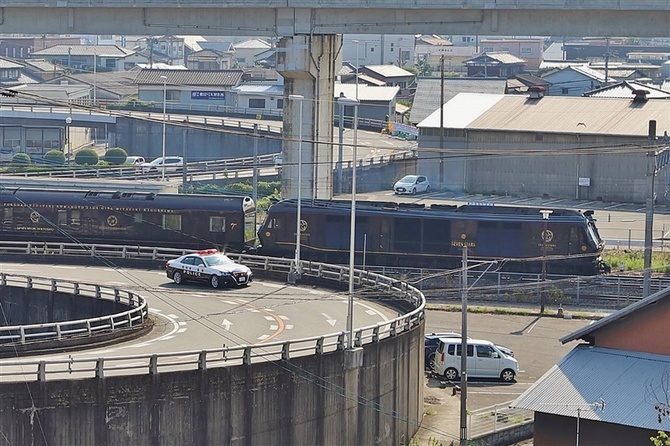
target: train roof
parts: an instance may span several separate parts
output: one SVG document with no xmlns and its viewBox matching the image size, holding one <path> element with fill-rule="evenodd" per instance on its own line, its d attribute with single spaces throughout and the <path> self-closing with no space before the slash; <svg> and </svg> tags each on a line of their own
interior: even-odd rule
<svg viewBox="0 0 670 446">
<path fill-rule="evenodd" d="M 253 200 L 247 196 L 224 195 L 186 194 L 158 194 L 150 192 L 141 192 L 86 190 L 63 190 L 28 188 L 0 188 L 0 204 L 9 203 L 22 203 L 36 205 L 89 206 L 142 207 L 152 209 L 162 209 L 179 210 L 183 209 L 196 210 L 232 210 L 253 209 Z"/>
<path fill-rule="evenodd" d="M 427 205 L 420 203 L 406 203 L 374 201 L 356 201 L 356 214 L 394 213 L 398 215 L 410 217 L 434 217 L 438 218 L 496 220 L 500 219 L 525 221 L 544 220 L 539 208 L 535 208 L 512 206 L 476 205 L 469 204 L 457 206 L 437 204 Z M 303 212 L 308 211 L 320 210 L 325 214 L 350 213 L 351 207 L 351 202 L 347 200 L 302 200 L 301 205 Z M 582 212 L 575 210 L 555 208 L 541 208 L 552 210 L 550 219 L 556 221 L 582 221 L 588 216 L 592 215 L 593 211 Z M 280 201 L 272 205 L 271 210 L 277 211 L 283 208 L 295 208 L 298 200 L 290 199 Z"/>
</svg>

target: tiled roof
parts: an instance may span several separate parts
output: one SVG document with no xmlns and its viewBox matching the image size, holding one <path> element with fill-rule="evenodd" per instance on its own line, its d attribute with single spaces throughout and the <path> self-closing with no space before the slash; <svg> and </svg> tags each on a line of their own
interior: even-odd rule
<svg viewBox="0 0 670 446">
<path fill-rule="evenodd" d="M 526 62 L 525 60 L 517 57 L 513 55 L 506 52 L 488 52 L 479 55 L 471 59 L 463 62 L 468 65 L 479 64 L 484 63 L 483 61 L 484 55 L 487 59 L 495 61 L 502 64 L 522 64 Z"/>
<path fill-rule="evenodd" d="M 253 49 L 264 50 L 269 48 L 272 46 L 267 42 L 260 39 L 249 39 L 242 42 L 235 44 L 235 48 L 240 49 Z"/>
<path fill-rule="evenodd" d="M 670 430 L 670 420 L 666 417 L 662 417 L 662 423 L 658 423 L 658 413 L 654 407 L 657 402 L 650 393 L 650 389 L 655 389 L 664 399 L 666 390 L 661 387 L 670 367 L 670 356 L 594 347 L 580 345 L 573 350 L 513 402 L 510 406 L 543 413 L 575 418 L 585 419 L 652 430 Z"/>
<path fill-rule="evenodd" d="M 235 86 L 239 84 L 243 74 L 243 70 L 171 70 L 143 69 L 138 74 L 136 79 L 137 85 L 163 85 L 164 80 L 160 78 L 163 76 L 167 77 L 166 84 L 171 85 L 213 86 Z"/>
<path fill-rule="evenodd" d="M 70 82 L 70 84 L 76 84 L 81 83 L 101 89 L 109 91 L 121 97 L 126 97 L 136 95 L 138 91 L 137 85 L 135 81 L 138 72 L 119 72 L 85 73 L 65 75 L 46 82 L 48 84 L 64 84 Z"/>
<path fill-rule="evenodd" d="M 33 71 L 38 71 L 47 72 L 51 73 L 55 71 L 58 72 L 62 71 L 62 68 L 58 67 L 50 62 L 42 59 L 27 59 L 23 62 L 27 68 Z"/>
<path fill-rule="evenodd" d="M 8 69 L 19 68 L 23 68 L 23 65 L 4 58 L 0 58 L 0 69 Z"/>
</svg>

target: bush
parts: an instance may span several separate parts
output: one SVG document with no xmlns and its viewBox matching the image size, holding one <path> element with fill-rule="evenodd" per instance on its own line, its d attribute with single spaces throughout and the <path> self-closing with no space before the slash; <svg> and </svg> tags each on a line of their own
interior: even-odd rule
<svg viewBox="0 0 670 446">
<path fill-rule="evenodd" d="M 31 159 L 29 155 L 25 153 L 18 153 L 13 156 L 11 164 L 17 166 L 26 166 L 31 164 Z"/>
<path fill-rule="evenodd" d="M 92 149 L 82 149 L 76 153 L 74 161 L 78 165 L 96 165 L 99 160 L 97 153 Z"/>
<path fill-rule="evenodd" d="M 126 151 L 122 148 L 117 147 L 115 148 L 111 148 L 107 150 L 104 156 L 104 160 L 108 163 L 112 165 L 119 165 L 124 164 L 128 155 Z"/>
<path fill-rule="evenodd" d="M 55 149 L 49 151 L 44 155 L 43 159 L 47 164 L 56 165 L 63 165 L 65 162 L 65 157 L 64 153 L 60 150 Z"/>
</svg>

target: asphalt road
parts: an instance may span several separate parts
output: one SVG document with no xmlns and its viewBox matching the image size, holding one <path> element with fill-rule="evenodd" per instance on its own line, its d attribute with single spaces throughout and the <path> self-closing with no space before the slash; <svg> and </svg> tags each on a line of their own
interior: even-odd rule
<svg viewBox="0 0 670 446">
<path fill-rule="evenodd" d="M 22 263 L 2 263 L 0 272 L 49 277 L 115 286 L 135 291 L 147 298 L 151 314 L 158 317 L 157 326 L 148 337 L 104 348 L 42 357 L 98 357 L 102 354 L 127 355 L 200 350 L 235 345 L 257 345 L 272 341 L 279 341 L 340 332 L 346 330 L 347 294 L 312 288 L 311 286 L 292 286 L 264 280 L 256 280 L 248 287 L 214 290 L 203 284 L 174 285 L 165 275 L 163 271 L 56 265 L 42 265 Z M 359 328 L 397 317 L 397 312 L 372 302 L 356 300 L 354 306 L 354 325 Z"/>
</svg>

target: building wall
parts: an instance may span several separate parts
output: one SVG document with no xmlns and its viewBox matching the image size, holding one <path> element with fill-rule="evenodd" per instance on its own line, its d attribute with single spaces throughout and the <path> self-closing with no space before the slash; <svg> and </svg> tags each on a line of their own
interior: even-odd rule
<svg viewBox="0 0 670 446">
<path fill-rule="evenodd" d="M 482 40 L 481 43 L 482 50 L 485 52 L 507 52 L 526 61 L 526 68 L 533 70 L 537 70 L 543 60 L 543 48 L 544 44 L 541 39 L 523 39 L 503 39 L 501 40 Z"/>
<path fill-rule="evenodd" d="M 649 437 L 656 435 L 655 431 L 595 421 L 580 418 L 580 431 L 579 440 L 577 444 L 577 408 L 575 408 L 575 417 L 565 417 L 538 412 L 535 413 L 533 446 L 563 446 L 579 444 L 581 446 L 626 445 L 650 445 Z M 594 410 L 589 408 L 587 410 Z"/>
<path fill-rule="evenodd" d="M 182 106 L 187 106 L 191 105 L 196 106 L 200 109 L 210 106 L 234 106 L 235 94 L 226 86 L 217 87 L 207 86 L 200 87 L 196 86 L 190 86 L 178 87 L 167 85 L 167 102 L 169 107 L 172 104 L 178 104 Z M 162 104 L 164 95 L 163 86 L 154 86 L 140 85 L 138 88 L 138 96 L 140 101 L 153 102 L 158 104 Z M 192 92 L 220 92 L 224 93 L 224 98 L 220 99 L 192 99 Z"/>
<path fill-rule="evenodd" d="M 413 64 L 415 58 L 414 35 L 345 34 L 343 37 L 342 60 L 356 65 L 358 59 L 358 66 L 371 65 L 385 65 L 390 64 L 398 66 L 403 66 L 407 64 Z M 352 42 L 358 39 L 358 43 Z"/>
<path fill-rule="evenodd" d="M 583 75 L 570 70 L 564 70 L 544 76 L 543 79 L 550 83 L 546 90 L 546 95 L 559 96 L 581 96 L 586 92 L 593 90 L 601 86 L 600 82 L 589 78 Z"/>
<path fill-rule="evenodd" d="M 548 134 L 513 132 L 468 131 L 445 129 L 444 148 L 447 153 L 440 158 L 438 129 L 420 129 L 419 144 L 419 170 L 435 183 L 440 174 L 440 160 L 443 161 L 445 176 L 443 189 L 465 191 L 472 193 L 493 193 L 526 196 L 541 196 L 545 194 L 551 197 L 644 203 L 647 192 L 647 162 L 645 154 L 604 153 L 584 155 L 572 153 L 560 155 L 572 147 L 598 147 L 617 146 L 624 143 L 646 144 L 646 138 L 638 141 L 612 136 L 592 136 L 572 134 Z M 660 172 L 656 179 L 656 189 L 661 200 L 666 187 L 665 172 Z M 589 186 L 580 186 L 579 178 L 588 179 Z M 477 150 L 487 153 L 485 157 L 473 157 Z M 528 151 L 538 151 L 538 155 L 528 156 Z"/>
<path fill-rule="evenodd" d="M 362 352 L 362 365 L 347 369 L 348 353 L 343 351 L 305 356 L 273 362 L 261 361 L 254 364 L 154 374 L 144 374 L 72 380 L 52 380 L 0 384 L 0 430 L 8 444 L 41 446 L 49 444 L 126 446 L 171 445 L 368 445 L 391 446 L 406 443 L 416 432 L 423 413 L 423 340 L 424 322 L 411 331 L 365 346 Z"/>
<path fill-rule="evenodd" d="M 637 310 L 634 314 L 619 320 L 600 329 L 595 333 L 595 345 L 599 347 L 636 351 L 665 355 L 670 355 L 670 339 L 667 335 L 668 319 L 670 312 L 670 303 L 666 300 L 660 300 L 656 304 Z"/>
</svg>

